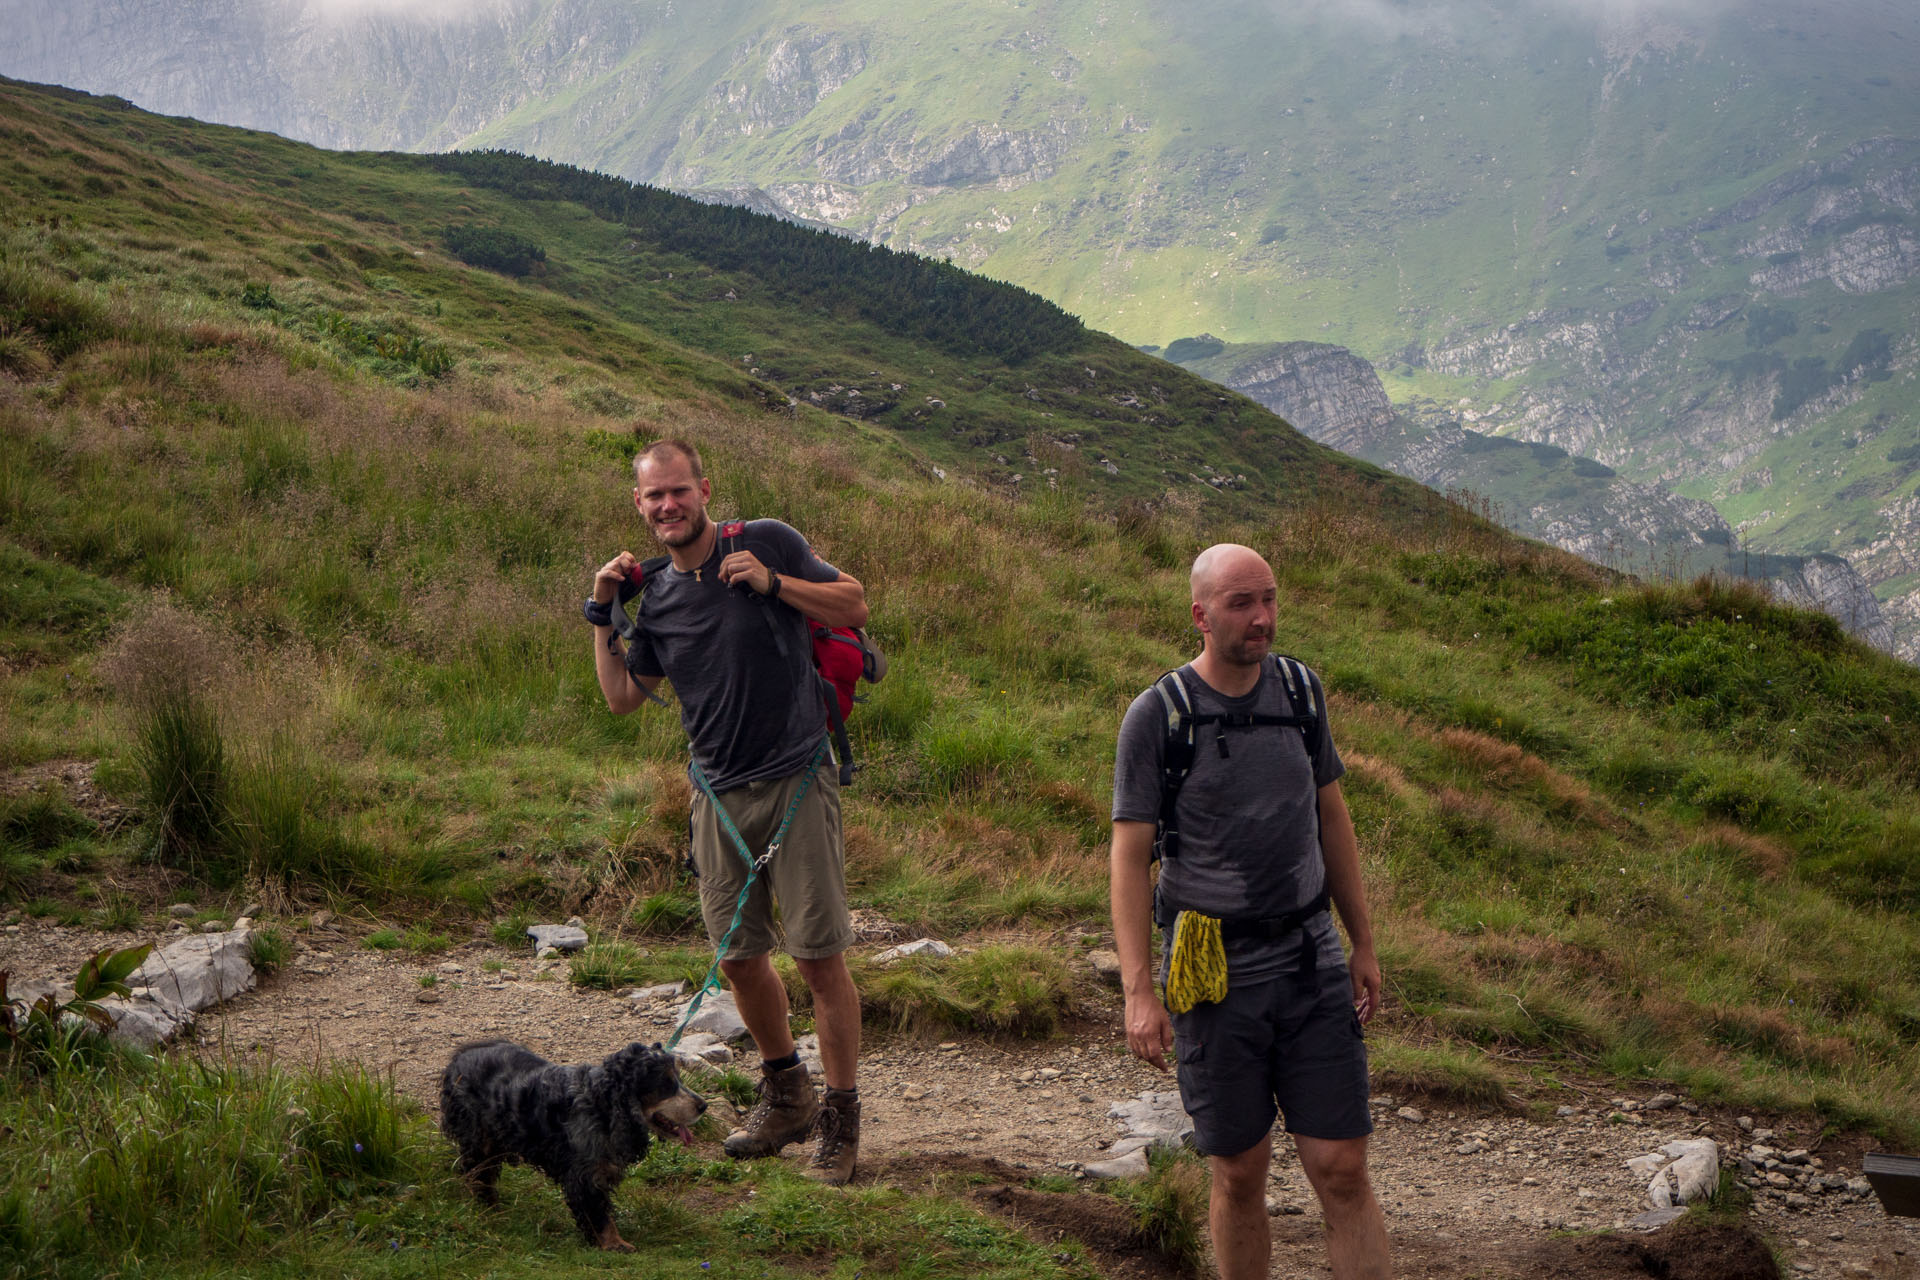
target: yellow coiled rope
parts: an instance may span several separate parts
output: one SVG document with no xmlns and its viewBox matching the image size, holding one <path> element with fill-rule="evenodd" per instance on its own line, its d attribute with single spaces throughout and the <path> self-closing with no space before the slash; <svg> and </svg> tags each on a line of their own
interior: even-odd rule
<svg viewBox="0 0 1920 1280">
<path fill-rule="evenodd" d="M 1220 920 L 1192 911 L 1181 911 L 1177 917 L 1166 986 L 1166 1005 L 1172 1012 L 1185 1013 L 1197 1004 L 1220 1002 L 1227 995 L 1227 968 Z"/>
</svg>

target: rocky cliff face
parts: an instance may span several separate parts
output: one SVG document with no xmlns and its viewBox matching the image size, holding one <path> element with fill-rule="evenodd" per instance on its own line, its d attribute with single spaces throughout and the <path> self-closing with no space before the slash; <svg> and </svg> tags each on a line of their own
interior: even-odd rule
<svg viewBox="0 0 1920 1280">
<path fill-rule="evenodd" d="M 334 148 L 429 150 L 452 147 L 520 106 L 577 80 L 606 74 L 651 25 L 649 13 L 637 7 L 590 3 L 561 14 L 539 0 L 490 0 L 454 9 L 432 3 L 324 6 L 301 0 L 198 0 L 190 6 L 155 0 L 57 5 L 31 0 L 0 0 L 0 28 L 8 32 L 7 75 L 134 97 L 146 109 L 262 129 Z"/>
<path fill-rule="evenodd" d="M 1912 661 L 1917 655 L 1912 642 L 1903 640 L 1894 622 L 1888 619 L 1869 585 L 1846 559 L 1831 555 L 1818 555 L 1805 558 L 1796 569 L 1787 571 L 1770 582 L 1776 596 L 1803 607 L 1820 610 L 1835 618 L 1851 633 L 1882 651 L 1895 653 Z"/>
<path fill-rule="evenodd" d="M 1193 367 L 1206 369 L 1207 375 L 1271 408 L 1310 437 L 1355 456 L 1365 456 L 1378 438 L 1392 426 L 1397 415 L 1372 365 L 1343 347 L 1313 342 L 1286 342 L 1255 347 L 1250 356 L 1230 358 L 1224 368 L 1213 361 Z"/>
<path fill-rule="evenodd" d="M 1187 362 L 1193 368 L 1277 411 L 1306 435 L 1444 492 L 1472 494 L 1490 502 L 1495 516 L 1508 526 L 1601 564 L 1635 573 L 1746 573 L 1749 567 L 1734 530 L 1711 504 L 1623 478 L 1553 445 L 1493 436 L 1467 428 L 1450 415 L 1430 407 L 1417 419 L 1396 411 L 1369 361 L 1329 343 L 1293 342 L 1233 350 Z M 1905 614 L 1887 617 L 1862 573 L 1839 555 L 1761 558 L 1768 586 L 1780 598 L 1831 614 L 1853 634 L 1884 651 L 1920 657 L 1920 629 L 1908 629 Z M 1518 467 L 1534 469 L 1521 491 L 1548 495 L 1516 503 L 1502 500 L 1503 482 Z M 1890 544 L 1883 553 L 1903 563 L 1920 551 L 1918 537 L 1911 544 Z M 1918 511 L 1891 514 L 1893 522 L 1920 523 Z"/>
</svg>

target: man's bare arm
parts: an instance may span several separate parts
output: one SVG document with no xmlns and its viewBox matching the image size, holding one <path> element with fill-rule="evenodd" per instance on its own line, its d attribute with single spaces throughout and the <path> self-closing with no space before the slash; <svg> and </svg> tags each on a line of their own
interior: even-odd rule
<svg viewBox="0 0 1920 1280">
<path fill-rule="evenodd" d="M 834 582 L 817 582 L 779 573 L 778 598 L 805 615 L 832 627 L 862 627 L 868 622 L 869 613 L 862 583 L 843 572 Z M 740 582 L 759 594 L 772 594 L 774 573 L 752 551 L 742 550 L 726 555 L 718 570 L 720 579 L 730 585 Z"/>
<path fill-rule="evenodd" d="M 1356 834 L 1338 780 L 1319 788 L 1318 799 L 1322 849 L 1329 895 L 1338 911 L 1352 947 L 1349 966 L 1353 982 L 1356 1011 L 1363 1023 L 1378 1011 L 1382 978 L 1375 947 L 1369 910 L 1365 897 Z"/>
<path fill-rule="evenodd" d="M 633 677 L 628 672 L 623 644 L 611 626 L 595 626 L 594 641 L 596 676 L 608 706 L 613 713 L 623 715 L 636 710 L 664 677 Z M 596 572 L 593 595 L 596 601 L 609 604 L 617 600 L 619 587 L 626 582 L 638 560 L 629 552 L 623 552 Z"/>
<path fill-rule="evenodd" d="M 1119 956 L 1125 1002 L 1125 1029 L 1130 1050 L 1158 1069 L 1166 1070 L 1166 1055 L 1173 1039 L 1170 1019 L 1153 986 L 1151 933 L 1152 889 L 1150 879 L 1154 823 L 1115 821 L 1110 860 L 1111 904 L 1116 951 Z"/>
<path fill-rule="evenodd" d="M 869 612 L 862 584 L 843 573 L 836 582 L 822 583 L 780 574 L 780 589 L 778 598 L 807 616 L 832 627 L 862 627 L 868 622 Z"/>
</svg>

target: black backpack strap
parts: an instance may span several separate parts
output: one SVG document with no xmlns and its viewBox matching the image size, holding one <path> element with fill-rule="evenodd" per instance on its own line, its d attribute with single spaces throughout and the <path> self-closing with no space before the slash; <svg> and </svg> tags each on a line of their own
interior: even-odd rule
<svg viewBox="0 0 1920 1280">
<path fill-rule="evenodd" d="M 1165 737 L 1163 753 L 1161 799 L 1153 852 L 1155 860 L 1178 857 L 1180 839 L 1176 814 L 1177 798 L 1195 759 L 1195 718 L 1191 695 L 1177 669 L 1165 673 L 1156 680 L 1153 687 L 1160 699 L 1165 713 Z"/>
<path fill-rule="evenodd" d="M 816 670 L 815 675 L 824 701 L 840 785 L 846 786 L 852 783 L 856 766 L 844 718 L 839 707 L 838 692 L 824 675 Z"/>
<path fill-rule="evenodd" d="M 740 583 L 741 589 L 747 591 L 749 596 L 762 611 L 762 616 L 783 662 L 789 658 L 791 650 L 786 634 L 772 611 L 773 601 Z M 720 526 L 721 553 L 723 558 L 741 549 L 741 540 L 744 534 L 746 520 L 734 520 Z"/>
<path fill-rule="evenodd" d="M 647 581 L 670 565 L 671 557 L 662 555 L 641 561 L 619 587 L 616 600 L 610 610 L 610 618 L 615 632 L 626 642 L 629 658 L 641 637 L 638 620 L 642 606 L 637 602 L 644 594 Z M 642 690 L 647 699 L 662 707 L 669 705 L 655 693 L 644 686 L 629 664 L 627 673 Z M 624 606 L 631 600 L 636 601 L 633 616 L 629 616 Z"/>
<path fill-rule="evenodd" d="M 1316 779 L 1321 765 L 1319 750 L 1322 738 L 1321 729 L 1325 714 L 1324 693 L 1318 680 L 1304 664 L 1289 655 L 1272 655 L 1277 666 L 1300 729 Z"/>
</svg>

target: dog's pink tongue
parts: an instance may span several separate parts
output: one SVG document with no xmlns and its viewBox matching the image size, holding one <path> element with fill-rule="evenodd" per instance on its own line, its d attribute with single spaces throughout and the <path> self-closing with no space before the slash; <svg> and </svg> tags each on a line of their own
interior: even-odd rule
<svg viewBox="0 0 1920 1280">
<path fill-rule="evenodd" d="M 691 1148 L 694 1143 L 694 1137 L 690 1129 L 683 1125 L 675 1125 L 675 1135 L 684 1147 Z"/>
</svg>

